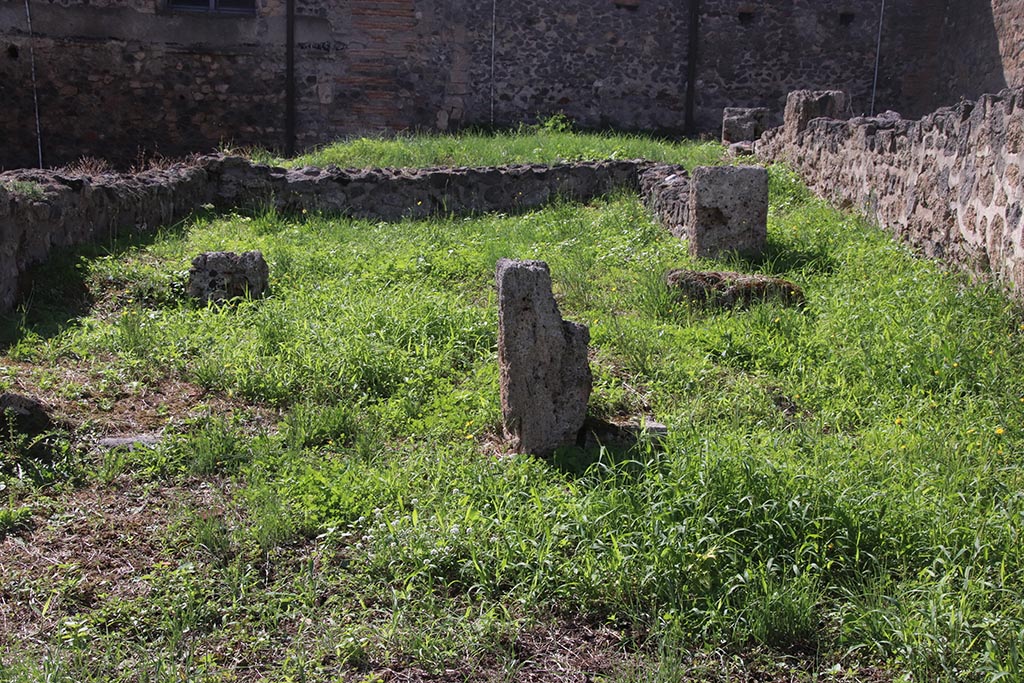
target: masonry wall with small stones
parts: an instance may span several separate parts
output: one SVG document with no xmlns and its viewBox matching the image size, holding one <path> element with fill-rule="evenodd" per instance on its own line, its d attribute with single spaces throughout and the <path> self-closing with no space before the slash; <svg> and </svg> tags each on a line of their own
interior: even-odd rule
<svg viewBox="0 0 1024 683">
<path fill-rule="evenodd" d="M 54 250 L 92 241 L 154 230 L 169 225 L 210 204 L 226 210 L 238 207 L 271 205 L 287 212 L 304 210 L 376 220 L 393 220 L 443 214 L 509 213 L 535 208 L 559 196 L 581 202 L 624 188 L 638 191 L 645 176 L 644 191 L 659 217 L 672 202 L 658 198 L 666 186 L 658 178 L 685 174 L 683 168 L 640 161 L 579 162 L 571 164 L 465 168 L 343 170 L 314 168 L 287 169 L 254 164 L 244 158 L 217 154 L 161 169 L 134 174 L 110 172 L 95 175 L 25 169 L 0 173 L 0 312 L 10 309 L 18 299 L 22 277 L 33 266 L 46 261 Z"/>
<path fill-rule="evenodd" d="M 1024 283 L 1024 87 L 943 108 L 918 120 L 905 120 L 895 116 L 841 120 L 820 117 L 804 124 L 788 117 L 785 126 L 766 132 L 756 145 L 758 155 L 768 161 L 784 161 L 792 165 L 817 192 L 842 205 L 853 206 L 926 255 L 961 265 L 980 275 L 991 276 L 1020 292 Z"/>
<path fill-rule="evenodd" d="M 524 0 L 508 4 L 490 0 L 296 0 L 296 143 L 300 150 L 344 135 L 417 129 L 445 131 L 467 126 L 512 125 L 562 111 L 582 126 L 679 133 L 685 128 L 691 27 L 690 3 L 671 0 Z M 282 148 L 285 141 L 285 0 L 258 0 L 255 15 L 173 13 L 163 0 L 30 0 L 35 38 L 30 40 L 23 0 L 0 0 L 0 98 L 5 104 L 0 123 L 0 168 L 35 165 L 37 153 L 30 59 L 34 52 L 44 163 L 55 166 L 89 154 L 125 165 L 145 153 L 207 152 L 222 143 Z M 699 131 L 714 132 L 725 106 L 768 106 L 779 121 L 786 93 L 795 88 L 840 88 L 850 93 L 855 114 L 870 107 L 878 13 L 874 3 L 824 0 L 700 0 L 693 121 Z M 975 95 L 976 78 L 939 79 L 928 75 L 944 64 L 987 74 L 985 84 L 1024 78 L 1022 3 L 1013 0 L 889 0 L 876 107 L 911 111 L 952 101 L 953 93 Z"/>
</svg>

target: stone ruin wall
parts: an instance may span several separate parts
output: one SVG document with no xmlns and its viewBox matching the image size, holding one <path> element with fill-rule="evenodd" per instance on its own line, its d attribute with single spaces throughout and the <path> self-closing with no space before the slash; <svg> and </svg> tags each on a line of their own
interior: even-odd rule
<svg viewBox="0 0 1024 683">
<path fill-rule="evenodd" d="M 524 0 L 508 3 L 479 0 L 297 0 L 296 36 L 297 148 L 304 149 L 344 135 L 412 130 L 453 130 L 466 126 L 509 126 L 562 111 L 583 127 L 682 133 L 686 124 L 691 3 L 672 0 Z M 162 0 L 31 0 L 45 164 L 60 165 L 86 154 L 130 164 L 142 150 L 170 155 L 211 150 L 221 143 L 283 148 L 285 136 L 285 0 L 259 0 L 256 16 L 170 13 Z M 854 114 L 870 107 L 878 7 L 853 0 L 700 0 L 693 123 L 699 132 L 715 132 L 725 106 L 768 106 L 779 123 L 786 94 L 798 88 L 843 89 L 851 94 Z M 970 8 L 952 11 L 949 30 L 932 24 L 964 0 L 888 0 L 877 107 L 922 113 L 956 99 L 925 74 L 950 44 L 968 46 L 973 57 L 950 56 L 948 62 L 993 74 L 991 81 L 1024 78 L 1021 3 L 1015 0 L 969 1 Z M 25 11 L 22 0 L 0 0 L 0 95 L 6 106 L 0 121 L 0 169 L 34 165 L 37 157 Z M 979 95 L 958 82 L 957 94 Z"/>
<path fill-rule="evenodd" d="M 387 221 L 436 215 L 516 212 L 538 207 L 558 197 L 584 202 L 620 188 L 640 189 L 640 175 L 686 173 L 679 167 L 639 161 L 578 162 L 573 164 L 467 168 L 341 170 L 313 168 L 286 169 L 254 164 L 241 157 L 210 155 L 190 163 L 134 174 L 108 173 L 92 176 L 78 176 L 54 171 L 20 170 L 0 174 L 0 312 L 10 310 L 18 300 L 23 277 L 30 268 L 47 260 L 53 250 L 154 230 L 184 219 L 204 205 L 213 205 L 223 210 L 248 206 L 274 206 L 283 211 L 318 211 L 357 218 Z M 649 197 L 662 191 L 655 177 L 645 184 Z M 22 183 L 31 185 L 31 193 L 6 189 L 23 187 Z"/>
<path fill-rule="evenodd" d="M 856 208 L 929 257 L 956 263 L 984 277 L 990 276 L 1020 292 L 1024 284 L 1024 90 L 1020 87 L 941 109 L 918 120 L 905 120 L 895 116 L 841 120 L 820 117 L 805 124 L 793 119 L 763 135 L 756 145 L 757 154 L 765 160 L 789 163 L 815 191 L 834 202 Z"/>
<path fill-rule="evenodd" d="M 1024 4 L 1018 0 L 909 0 L 887 4 L 888 21 L 884 29 L 880 81 L 886 83 L 893 97 L 880 99 L 876 112 L 894 109 L 909 118 L 919 118 L 943 106 L 955 104 L 960 98 L 975 99 L 985 93 L 998 92 L 1008 87 L 1024 87 Z M 867 112 L 867 108 L 855 109 L 855 113 Z"/>
</svg>

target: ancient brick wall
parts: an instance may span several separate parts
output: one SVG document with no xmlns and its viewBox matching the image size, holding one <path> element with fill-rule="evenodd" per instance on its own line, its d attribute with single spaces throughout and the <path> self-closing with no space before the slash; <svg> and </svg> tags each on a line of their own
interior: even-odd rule
<svg viewBox="0 0 1024 683">
<path fill-rule="evenodd" d="M 698 131 L 714 133 L 725 106 L 767 106 L 778 121 L 786 92 L 798 88 L 841 88 L 850 93 L 853 114 L 869 111 L 879 6 L 853 0 L 699 0 L 698 26 L 691 26 L 691 0 L 520 0 L 512 3 L 484 0 L 296 0 L 296 147 L 303 149 L 344 135 L 412 130 L 451 130 L 466 126 L 513 125 L 562 111 L 583 127 L 681 133 L 685 127 L 690 58 L 696 48 L 695 123 Z M 31 0 L 35 39 L 29 40 L 23 0 L 0 0 L 0 169 L 35 164 L 37 151 L 28 51 L 34 45 L 45 163 L 58 165 L 88 154 L 128 164 L 141 150 L 169 155 L 210 150 L 223 143 L 281 148 L 285 145 L 285 0 L 259 0 L 253 16 L 169 12 L 165 0 Z M 1024 4 L 1016 0 L 887 0 L 877 108 L 923 113 L 984 85 L 1018 82 L 1024 72 Z"/>
<path fill-rule="evenodd" d="M 30 46 L 35 58 L 45 164 L 66 163 L 86 154 L 110 159 L 121 164 L 132 162 L 143 151 L 175 155 L 194 150 L 209 150 L 222 142 L 276 144 L 282 139 L 284 78 L 283 49 L 272 37 L 284 30 L 278 7 L 268 6 L 262 16 L 209 16 L 167 13 L 156 0 L 106 0 L 100 3 L 71 0 L 58 4 L 31 3 L 34 39 L 30 45 L 24 3 L 0 1 L 0 91 L 5 113 L 0 118 L 0 167 L 35 165 L 37 159 L 30 62 Z"/>
<path fill-rule="evenodd" d="M 854 206 L 926 255 L 959 264 L 980 275 L 991 276 L 1020 291 L 1024 286 L 1024 182 L 1024 89 L 1019 87 L 939 110 L 918 120 L 904 120 L 897 117 L 855 118 L 848 121 L 824 118 L 812 119 L 803 130 L 795 117 L 780 128 L 767 132 L 756 145 L 758 154 L 767 160 L 784 161 L 792 165 L 817 192 L 838 203 Z"/>
</svg>

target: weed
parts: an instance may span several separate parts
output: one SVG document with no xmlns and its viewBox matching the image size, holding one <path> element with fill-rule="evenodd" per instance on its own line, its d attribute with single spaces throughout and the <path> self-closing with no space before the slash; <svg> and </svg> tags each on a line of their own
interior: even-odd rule
<svg viewBox="0 0 1024 683">
<path fill-rule="evenodd" d="M 30 526 L 30 522 L 32 515 L 31 508 L 23 506 L 17 507 L 9 504 L 0 508 L 0 540 L 10 534 L 16 533 L 27 530 Z"/>
<path fill-rule="evenodd" d="M 0 187 L 21 198 L 33 201 L 43 200 L 44 194 L 43 186 L 36 182 L 0 178 Z"/>
</svg>

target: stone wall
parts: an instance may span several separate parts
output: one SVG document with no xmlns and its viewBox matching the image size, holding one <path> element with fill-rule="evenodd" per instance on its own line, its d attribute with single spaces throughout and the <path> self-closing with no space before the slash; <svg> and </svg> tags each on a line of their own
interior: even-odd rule
<svg viewBox="0 0 1024 683">
<path fill-rule="evenodd" d="M 643 161 L 584 162 L 551 166 L 525 165 L 503 167 L 406 170 L 385 169 L 351 170 L 309 168 L 286 169 L 254 164 L 240 157 L 213 155 L 163 169 L 134 174 L 109 173 L 87 177 L 32 169 L 0 173 L 0 310 L 9 310 L 17 300 L 19 280 L 27 269 L 46 260 L 54 249 L 170 225 L 208 203 L 226 210 L 244 205 L 273 205 L 284 211 L 311 210 L 359 218 L 391 220 L 439 215 L 521 211 L 537 207 L 559 196 L 582 202 L 621 188 L 639 189 L 639 176 L 652 165 Z"/>
<path fill-rule="evenodd" d="M 880 98 L 876 111 L 894 109 L 909 117 L 920 117 L 942 106 L 955 103 L 962 97 L 974 100 L 983 93 L 997 92 L 1007 87 L 1024 87 L 1024 4 L 1017 0 L 909 0 L 905 2 L 887 3 L 880 64 Z"/>
<path fill-rule="evenodd" d="M 872 82 L 878 14 L 872 3 L 824 0 L 699 0 L 698 26 L 691 27 L 690 3 L 671 0 L 523 0 L 513 3 L 484 0 L 296 0 L 296 143 L 300 150 L 345 135 L 413 130 L 452 130 L 467 126 L 507 126 L 562 112 L 584 127 L 682 133 L 687 121 L 688 62 L 695 47 L 694 122 L 700 132 L 716 132 L 724 106 L 767 106 L 778 121 L 786 93 L 795 88 L 841 88 L 851 93 L 854 113 L 867 112 Z M 48 166 L 70 162 L 85 154 L 107 158 L 123 166 L 145 153 L 208 152 L 222 144 L 285 146 L 285 0 L 258 0 L 255 15 L 170 13 L 164 0 L 30 0 L 35 40 L 29 40 L 23 0 L 0 0 L 0 94 L 6 109 L 0 123 L 0 169 L 36 164 L 36 144 L 29 52 L 35 51 L 44 161 Z M 936 83 L 914 90 L 921 78 L 904 78 L 904 66 L 917 76 L 930 61 L 912 55 L 936 53 L 935 29 L 921 17 L 942 16 L 948 0 L 889 0 L 879 105 L 900 110 L 906 96 L 933 96 Z M 1007 61 L 1020 66 L 1020 41 L 1012 40 L 1020 11 L 1012 0 L 992 0 L 1001 10 L 987 27 L 1005 26 Z M 697 45 L 690 46 L 691 28 L 696 29 Z"/>
<path fill-rule="evenodd" d="M 154 230 L 180 220 L 214 197 L 211 178 L 203 166 L 178 165 L 168 169 L 148 171 L 136 175 L 106 174 L 93 177 L 76 177 L 38 170 L 17 171 L 0 174 L 0 311 L 9 310 L 17 300 L 19 280 L 27 269 L 46 260 L 53 250 L 139 231 Z"/>
<path fill-rule="evenodd" d="M 855 207 L 928 256 L 959 264 L 982 276 L 991 276 L 1019 291 L 1024 287 L 1024 182 L 1024 87 L 943 108 L 919 120 L 905 120 L 893 115 L 845 120 L 818 118 L 804 124 L 798 116 L 787 117 L 786 126 L 766 132 L 756 146 L 758 155 L 768 161 L 783 161 L 793 166 L 816 191 L 834 202 Z M 792 93 L 791 100 L 805 99 L 798 93 Z"/>
</svg>

